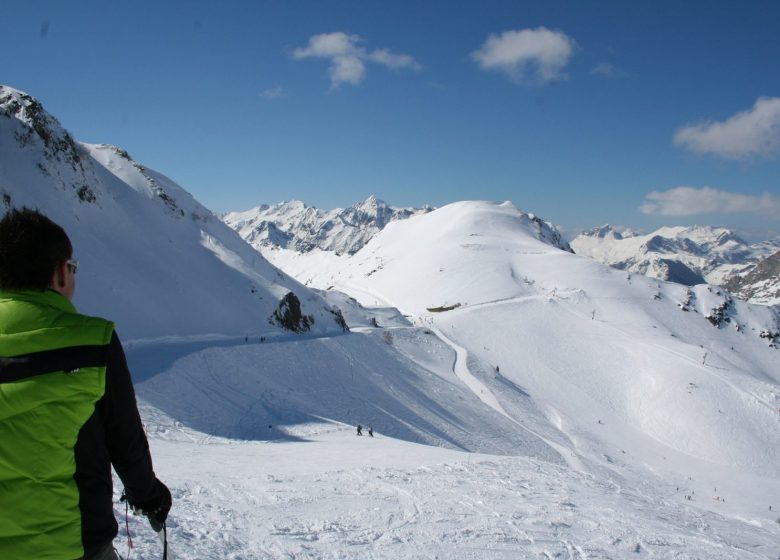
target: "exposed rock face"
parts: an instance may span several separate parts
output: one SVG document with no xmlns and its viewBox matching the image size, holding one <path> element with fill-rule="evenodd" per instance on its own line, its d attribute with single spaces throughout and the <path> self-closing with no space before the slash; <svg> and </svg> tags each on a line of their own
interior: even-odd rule
<svg viewBox="0 0 780 560">
<path fill-rule="evenodd" d="M 724 286 L 741 298 L 756 303 L 761 303 L 771 305 L 780 305 L 780 250 L 772 255 L 762 260 L 746 275 L 731 278 Z"/>
<path fill-rule="evenodd" d="M 273 313 L 270 322 L 278 325 L 287 330 L 298 333 L 308 332 L 315 321 L 311 315 L 304 315 L 301 310 L 300 299 L 292 292 L 288 292 L 279 303 L 278 307 Z"/>
</svg>

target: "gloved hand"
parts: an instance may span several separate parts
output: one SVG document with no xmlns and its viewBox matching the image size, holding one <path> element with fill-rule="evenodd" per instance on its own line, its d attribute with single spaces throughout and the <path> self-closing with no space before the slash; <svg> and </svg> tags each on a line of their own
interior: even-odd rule
<svg viewBox="0 0 780 560">
<path fill-rule="evenodd" d="M 141 502 L 137 502 L 130 496 L 128 496 L 128 502 L 135 512 L 147 516 L 153 529 L 158 533 L 162 528 L 172 504 L 172 497 L 168 488 L 157 478 L 155 485 L 153 497 Z"/>
</svg>

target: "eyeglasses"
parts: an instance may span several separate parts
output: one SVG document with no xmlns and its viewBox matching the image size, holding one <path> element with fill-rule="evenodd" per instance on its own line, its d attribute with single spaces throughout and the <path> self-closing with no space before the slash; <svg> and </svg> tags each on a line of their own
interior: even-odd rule
<svg viewBox="0 0 780 560">
<path fill-rule="evenodd" d="M 79 266 L 79 262 L 77 260 L 73 259 L 67 259 L 69 260 L 65 261 L 75 275 Z"/>
</svg>

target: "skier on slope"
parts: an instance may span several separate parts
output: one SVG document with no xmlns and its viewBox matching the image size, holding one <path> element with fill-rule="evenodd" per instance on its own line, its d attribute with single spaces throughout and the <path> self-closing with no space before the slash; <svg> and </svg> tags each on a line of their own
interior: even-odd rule
<svg viewBox="0 0 780 560">
<path fill-rule="evenodd" d="M 362 425 L 358 424 L 357 427 L 357 434 L 358 436 L 362 436 Z"/>
<path fill-rule="evenodd" d="M 41 213 L 24 208 L 11 210 L 0 222 L 0 549 L 2 558 L 48 560 L 118 560 L 112 543 L 119 529 L 113 514 L 112 465 L 124 484 L 129 503 L 162 525 L 171 506 L 171 492 L 155 477 L 148 445 L 138 412 L 132 382 L 113 322 L 78 314 L 70 300 L 74 295 L 78 262 L 73 259 L 72 246 L 64 230 Z"/>
</svg>

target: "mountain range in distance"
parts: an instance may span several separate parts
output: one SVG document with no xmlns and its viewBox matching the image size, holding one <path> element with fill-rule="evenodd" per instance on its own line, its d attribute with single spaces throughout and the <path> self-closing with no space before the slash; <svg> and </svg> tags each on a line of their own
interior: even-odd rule
<svg viewBox="0 0 780 560">
<path fill-rule="evenodd" d="M 533 216 L 545 236 L 557 246 L 628 272 L 691 286 L 705 284 L 725 287 L 740 298 L 753 303 L 772 305 L 780 304 L 780 277 L 777 264 L 780 260 L 780 238 L 749 245 L 733 231 L 722 227 L 701 226 L 661 228 L 649 234 L 640 234 L 627 230 L 621 233 L 608 225 L 583 232 L 568 244 L 555 226 Z M 296 200 L 270 205 L 262 205 L 246 211 L 226 213 L 220 217 L 250 244 L 273 260 L 273 254 L 268 250 L 283 249 L 306 253 L 316 250 L 330 252 L 340 255 L 354 255 L 374 236 L 391 222 L 408 219 L 431 211 L 432 207 L 414 208 L 396 208 L 373 196 L 346 209 L 322 210 Z"/>
</svg>

